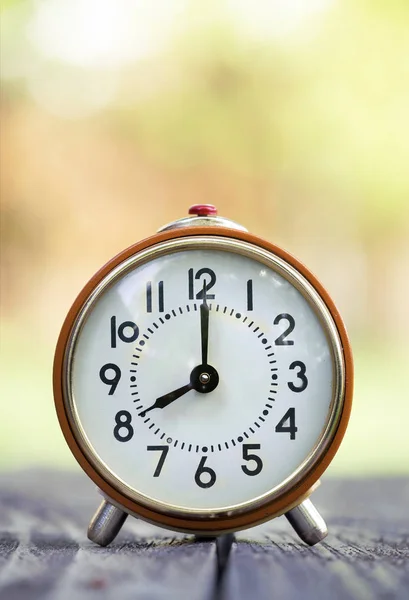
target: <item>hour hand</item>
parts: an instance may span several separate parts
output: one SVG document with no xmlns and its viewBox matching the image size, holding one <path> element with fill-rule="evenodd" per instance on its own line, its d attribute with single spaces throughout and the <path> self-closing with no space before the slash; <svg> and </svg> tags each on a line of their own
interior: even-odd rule
<svg viewBox="0 0 409 600">
<path fill-rule="evenodd" d="M 157 408 L 162 409 L 166 407 L 173 402 L 185 394 L 193 388 L 192 384 L 190 383 L 177 389 L 156 399 L 155 403 L 151 406 L 139 413 L 139 416 L 145 417 L 147 412 Z"/>
</svg>

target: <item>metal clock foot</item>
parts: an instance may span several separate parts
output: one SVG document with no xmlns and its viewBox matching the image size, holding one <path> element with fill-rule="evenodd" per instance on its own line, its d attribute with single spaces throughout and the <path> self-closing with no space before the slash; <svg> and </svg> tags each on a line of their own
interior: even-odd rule
<svg viewBox="0 0 409 600">
<path fill-rule="evenodd" d="M 299 505 L 287 512 L 285 515 L 291 525 L 302 540 L 307 544 L 311 546 L 316 544 L 324 539 L 328 535 L 328 530 L 325 521 L 309 499 L 306 499 Z"/>
<path fill-rule="evenodd" d="M 106 546 L 113 541 L 122 527 L 128 515 L 127 513 L 121 510 L 107 501 L 103 500 L 90 522 L 88 529 L 88 538 L 101 546 Z"/>
</svg>

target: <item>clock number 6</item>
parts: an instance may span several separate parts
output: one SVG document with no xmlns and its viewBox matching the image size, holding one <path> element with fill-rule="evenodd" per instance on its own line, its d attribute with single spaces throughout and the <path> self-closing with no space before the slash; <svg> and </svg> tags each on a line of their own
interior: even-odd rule
<svg viewBox="0 0 409 600">
<path fill-rule="evenodd" d="M 255 468 L 251 469 L 246 465 L 241 465 L 241 468 L 245 474 L 249 476 L 253 476 L 257 475 L 262 471 L 263 465 L 262 459 L 258 455 L 249 453 L 249 450 L 260 450 L 261 446 L 260 444 L 243 444 L 243 459 L 246 461 L 254 461 L 256 464 Z"/>
<path fill-rule="evenodd" d="M 195 481 L 198 486 L 202 488 L 209 488 L 213 486 L 216 481 L 216 474 L 214 470 L 209 467 L 205 466 L 206 461 L 208 456 L 203 456 L 200 461 L 199 465 L 195 474 Z M 208 475 L 211 478 L 207 481 L 202 481 L 202 475 L 204 474 Z"/>
</svg>

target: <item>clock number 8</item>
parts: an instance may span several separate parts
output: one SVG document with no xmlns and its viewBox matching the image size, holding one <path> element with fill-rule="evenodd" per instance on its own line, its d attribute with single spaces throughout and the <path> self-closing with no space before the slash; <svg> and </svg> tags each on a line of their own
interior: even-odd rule
<svg viewBox="0 0 409 600">
<path fill-rule="evenodd" d="M 123 410 L 116 413 L 115 420 L 116 424 L 114 428 L 113 432 L 115 439 L 121 442 L 127 442 L 131 440 L 134 434 L 134 430 L 131 424 L 132 419 L 131 414 L 127 411 Z M 121 430 L 126 430 L 126 435 L 121 435 Z"/>
</svg>

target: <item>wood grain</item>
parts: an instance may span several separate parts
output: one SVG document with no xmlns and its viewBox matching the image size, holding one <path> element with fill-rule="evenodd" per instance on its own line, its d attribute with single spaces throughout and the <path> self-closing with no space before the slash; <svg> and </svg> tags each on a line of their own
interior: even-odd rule
<svg viewBox="0 0 409 600">
<path fill-rule="evenodd" d="M 115 542 L 107 548 L 99 548 L 86 539 L 86 529 L 89 518 L 99 502 L 98 493 L 83 474 L 25 472 L 0 475 L 0 600 L 88 600 L 92 599 L 139 600 L 287 600 L 296 598 L 320 600 L 409 600 L 409 479 L 351 481 L 327 480 L 314 495 L 314 501 L 328 522 L 330 534 L 323 544 L 310 549 L 300 542 L 284 518 L 237 534 L 231 546 L 225 537 L 220 542 L 196 540 L 191 536 L 169 532 L 130 518 Z"/>
</svg>

